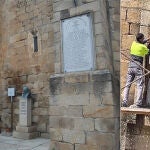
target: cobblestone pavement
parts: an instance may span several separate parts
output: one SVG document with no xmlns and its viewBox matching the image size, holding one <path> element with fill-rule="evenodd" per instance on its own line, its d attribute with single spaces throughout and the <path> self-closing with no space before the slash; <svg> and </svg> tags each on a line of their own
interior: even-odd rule
<svg viewBox="0 0 150 150">
<path fill-rule="evenodd" d="M 49 145 L 50 141 L 49 139 L 39 138 L 34 139 L 30 140 L 16 139 L 17 138 L 2 136 L 0 134 L 0 150 L 49 150 Z"/>
</svg>

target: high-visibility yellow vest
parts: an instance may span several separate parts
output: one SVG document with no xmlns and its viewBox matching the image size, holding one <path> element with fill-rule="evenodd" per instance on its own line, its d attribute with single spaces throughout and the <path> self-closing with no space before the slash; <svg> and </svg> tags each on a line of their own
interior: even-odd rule
<svg viewBox="0 0 150 150">
<path fill-rule="evenodd" d="M 147 53 L 148 55 L 149 49 L 143 44 L 139 43 L 135 41 L 134 41 L 131 46 L 131 49 L 130 54 L 132 54 L 138 56 L 144 57 Z"/>
</svg>

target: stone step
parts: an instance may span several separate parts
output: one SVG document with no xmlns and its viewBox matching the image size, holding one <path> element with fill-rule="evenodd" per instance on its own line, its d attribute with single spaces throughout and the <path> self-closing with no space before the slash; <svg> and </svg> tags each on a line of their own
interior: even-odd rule
<svg viewBox="0 0 150 150">
<path fill-rule="evenodd" d="M 16 126 L 16 131 L 21 132 L 22 132 L 28 133 L 35 132 L 37 131 L 37 127 L 35 126 L 26 127 L 24 126 Z"/>
<path fill-rule="evenodd" d="M 39 137 L 39 132 L 37 132 L 27 133 L 14 131 L 13 133 L 13 137 L 21 139 L 25 139 L 25 140 L 29 139 L 33 139 L 34 138 Z"/>
</svg>

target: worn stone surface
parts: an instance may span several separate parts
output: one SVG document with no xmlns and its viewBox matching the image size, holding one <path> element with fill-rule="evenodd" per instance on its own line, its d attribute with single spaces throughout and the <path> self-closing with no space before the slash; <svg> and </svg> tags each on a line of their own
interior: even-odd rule
<svg viewBox="0 0 150 150">
<path fill-rule="evenodd" d="M 1 52 L 0 53 L 1 59 L 0 64 L 1 68 L 1 72 L 3 72 L 3 76 L 0 77 L 0 89 L 1 93 L 6 93 L 1 97 L 6 102 L 7 87 L 15 87 L 16 91 L 16 96 L 13 103 L 14 107 L 14 129 L 18 122 L 19 114 L 19 110 L 18 112 L 19 105 L 17 97 L 21 95 L 23 85 L 28 85 L 32 93 L 38 97 L 40 95 L 41 98 L 37 98 L 33 105 L 33 117 L 32 121 L 35 123 L 40 124 L 36 118 L 36 116 L 41 115 L 48 115 L 48 108 L 49 100 L 46 96 L 49 94 L 49 90 L 48 83 L 46 86 L 45 82 L 48 82 L 49 76 L 54 70 L 54 61 L 53 36 L 54 33 L 51 21 L 53 18 L 53 5 L 52 1 L 47 0 L 45 1 L 38 2 L 28 1 L 24 1 L 20 3 L 16 1 L 4 2 L 0 4 L 1 9 L 0 18 L 0 41 L 1 45 L 0 48 Z M 33 36 L 31 33 L 32 30 L 37 30 L 38 42 L 38 52 L 34 54 L 33 45 Z M 10 101 L 3 105 L 2 114 L 6 114 L 4 110 L 10 109 Z M 7 125 L 7 121 L 3 121 L 3 126 Z M 41 127 L 41 133 L 47 131 L 46 127 L 44 131 Z M 48 124 L 45 120 L 45 126 Z"/>
<path fill-rule="evenodd" d="M 17 124 L 19 116 L 18 107 L 18 96 L 21 96 L 23 84 L 29 86 L 32 94 L 32 123 L 37 125 L 37 129 L 41 135 L 48 135 L 49 131 L 53 146 L 56 150 L 93 149 L 106 149 L 110 146 L 101 145 L 86 144 L 87 133 L 92 132 L 101 127 L 95 125 L 95 120 L 102 117 L 111 119 L 117 116 L 116 106 L 119 96 L 115 96 L 113 85 L 114 75 L 119 81 L 119 46 L 120 42 L 119 33 L 119 7 L 120 1 L 118 0 L 113 1 L 109 0 L 78 0 L 77 6 L 75 6 L 74 2 L 69 0 L 36 0 L 26 1 L 22 0 L 22 3 L 17 1 L 4 1 L 4 3 L 0 3 L 0 66 L 1 70 L 0 79 L 0 90 L 2 94 L 0 97 L 0 113 L 3 117 L 7 114 L 8 121 L 3 118 L 2 126 L 5 127 L 10 125 L 10 110 L 11 106 L 10 101 L 7 95 L 7 87 L 15 87 L 16 91 L 16 95 L 14 98 L 14 129 Z M 94 70 L 91 70 L 83 72 L 63 73 L 63 66 L 62 36 L 61 19 L 81 15 L 86 13 L 91 12 L 92 31 L 94 40 L 93 47 L 94 51 L 93 55 L 94 59 Z M 37 34 L 38 52 L 34 52 L 34 41 L 33 34 Z M 100 107 L 102 114 L 98 113 L 94 114 Z M 89 116 L 90 112 L 94 115 Z M 117 143 L 120 140 L 116 139 Z M 114 133 L 119 131 L 115 130 Z M 92 108 L 92 111 L 88 110 Z"/>
<path fill-rule="evenodd" d="M 50 150 L 56 149 L 57 150 L 74 150 L 74 146 L 72 144 L 63 142 L 51 141 Z"/>
<path fill-rule="evenodd" d="M 112 139 L 112 132 L 116 133 L 119 131 L 117 127 L 118 122 L 115 122 L 112 126 L 112 130 L 108 126 L 110 134 L 104 133 L 104 139 L 102 143 L 98 144 L 98 142 L 93 144 L 92 142 L 92 138 L 88 138 L 87 136 L 89 132 L 92 132 L 98 129 L 103 128 L 102 130 L 105 132 L 103 127 L 99 127 L 97 122 L 94 120 L 102 117 L 112 119 L 116 116 L 118 117 L 119 112 L 117 112 L 116 101 L 115 97 L 113 95 L 113 91 L 112 76 L 109 71 L 112 70 L 112 57 L 108 57 L 112 55 L 111 50 L 107 50 L 111 47 L 104 43 L 109 43 L 110 36 L 113 44 L 113 52 L 114 57 L 115 71 L 116 75 L 119 75 L 119 57 L 117 53 L 119 53 L 119 21 L 119 13 L 118 9 L 119 1 L 113 2 L 109 0 L 110 12 L 111 27 L 111 31 L 112 32 L 108 32 L 109 25 L 107 21 L 106 16 L 102 13 L 106 12 L 107 7 L 105 1 L 99 1 L 93 0 L 89 1 L 85 0 L 83 5 L 79 0 L 79 6 L 70 8 L 70 9 L 64 11 L 68 12 L 63 16 L 63 11 L 56 11 L 54 21 L 57 22 L 55 28 L 58 33 L 59 30 L 58 23 L 61 13 L 61 17 L 68 15 L 72 16 L 80 14 L 88 10 L 93 10 L 94 22 L 94 30 L 96 34 L 96 49 L 95 47 L 96 52 L 95 57 L 96 55 L 95 65 L 96 69 L 101 71 L 97 72 L 92 71 L 92 74 L 79 72 L 74 75 L 73 73 L 63 75 L 61 70 L 60 53 L 60 42 L 56 35 L 55 39 L 57 52 L 56 53 L 57 59 L 55 63 L 55 71 L 56 75 L 50 77 L 50 92 L 51 92 L 49 101 L 50 103 L 49 113 L 50 117 L 50 132 L 52 143 L 57 143 L 56 149 L 61 149 L 60 143 L 65 145 L 67 150 L 69 146 L 73 145 L 75 150 L 86 149 L 94 150 L 103 149 L 111 149 L 115 146 L 109 141 L 110 145 L 105 144 L 107 137 Z M 116 138 L 116 144 L 114 149 L 118 149 L 118 139 Z M 61 1 L 56 1 L 59 7 Z M 63 143 L 63 141 L 67 142 L 67 145 Z M 89 144 L 87 142 L 87 137 L 88 139 Z M 115 9 L 115 12 L 111 11 Z M 113 126 L 113 125 L 115 126 L 115 130 Z M 109 34 L 111 33 L 111 37 Z"/>
<path fill-rule="evenodd" d="M 97 72 L 98 71 L 93 72 L 93 75 L 87 74 L 89 78 L 88 82 L 77 83 L 78 81 L 72 83 L 64 80 L 64 78 L 62 74 L 54 76 L 51 76 L 50 81 L 50 86 L 55 88 L 56 91 L 52 91 L 50 97 L 49 118 L 50 136 L 52 141 L 63 141 L 68 143 L 75 144 L 75 148 L 80 150 L 81 149 L 100 149 L 98 148 L 105 149 L 110 149 L 111 147 L 115 147 L 114 142 L 116 143 L 116 147 L 118 147 L 117 141 L 117 137 L 119 130 L 119 111 L 118 102 L 116 101 L 114 93 L 113 94 L 114 89 L 112 83 L 112 78 L 111 74 L 107 71 L 102 70 Z M 111 139 L 110 144 L 111 145 L 107 144 L 107 138 Z M 71 79 L 72 73 L 66 77 Z M 98 139 L 103 139 L 98 145 Z M 115 136 L 116 133 L 116 139 L 112 140 Z M 66 92 L 68 94 L 62 94 Z M 97 142 L 93 142 L 96 140 L 97 138 Z M 80 75 L 78 74 L 78 75 L 80 79 Z"/>
</svg>

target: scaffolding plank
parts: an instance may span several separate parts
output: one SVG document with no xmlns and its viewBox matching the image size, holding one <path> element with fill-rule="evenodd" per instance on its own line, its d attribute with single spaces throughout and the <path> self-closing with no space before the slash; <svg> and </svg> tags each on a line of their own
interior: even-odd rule
<svg viewBox="0 0 150 150">
<path fill-rule="evenodd" d="M 150 109 L 148 108 L 133 108 L 125 107 L 121 107 L 121 112 L 124 113 L 128 113 L 137 114 L 150 115 Z"/>
</svg>

